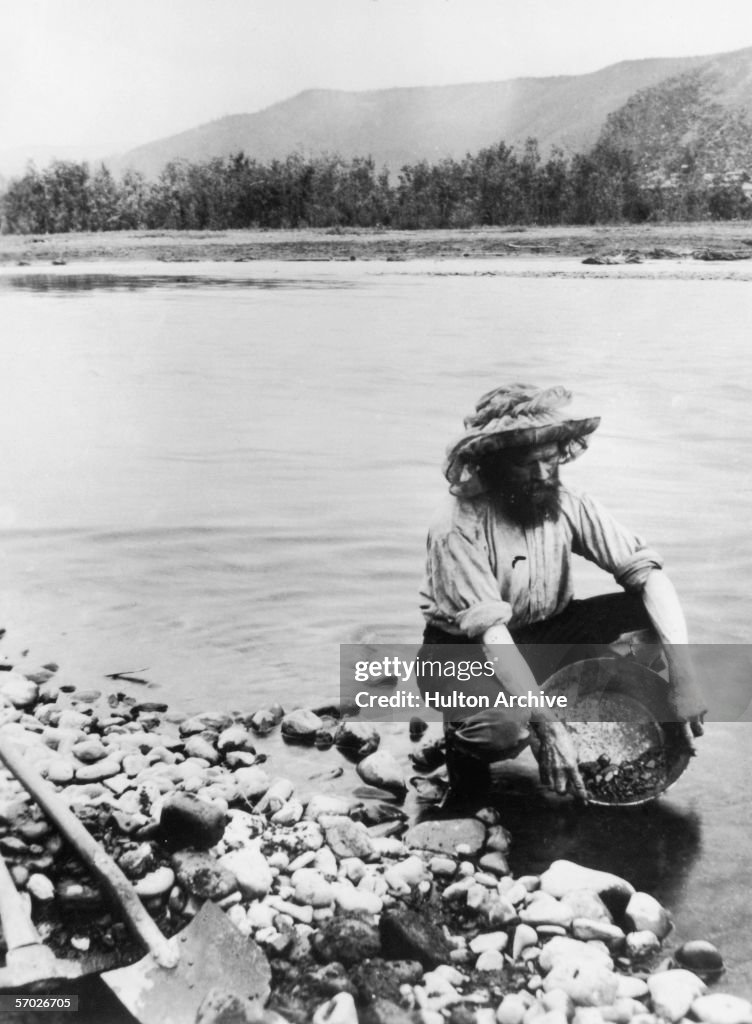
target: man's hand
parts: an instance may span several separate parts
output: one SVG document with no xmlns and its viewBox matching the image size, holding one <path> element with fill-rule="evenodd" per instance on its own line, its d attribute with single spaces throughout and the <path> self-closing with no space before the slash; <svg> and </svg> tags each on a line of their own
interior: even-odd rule
<svg viewBox="0 0 752 1024">
<path fill-rule="evenodd" d="M 569 790 L 578 798 L 587 801 L 588 796 L 578 768 L 575 747 L 565 725 L 556 721 L 544 721 L 530 725 L 539 743 L 538 757 L 540 778 L 542 783 L 553 788 L 556 793 L 563 795 Z"/>
<path fill-rule="evenodd" d="M 681 726 L 684 740 L 690 751 L 694 753 L 694 738 L 704 735 L 703 719 L 707 711 L 705 699 L 697 681 L 692 667 L 686 659 L 672 658 L 668 655 L 670 683 L 672 690 L 672 702 L 674 713 Z"/>
</svg>

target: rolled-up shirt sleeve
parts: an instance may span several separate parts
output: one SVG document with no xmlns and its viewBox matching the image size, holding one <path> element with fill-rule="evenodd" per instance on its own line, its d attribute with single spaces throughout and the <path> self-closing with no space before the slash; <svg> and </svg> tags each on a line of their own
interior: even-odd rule
<svg viewBox="0 0 752 1024">
<path fill-rule="evenodd" d="M 492 570 L 487 552 L 482 545 L 472 541 L 459 530 L 455 528 L 428 538 L 427 570 L 437 617 L 470 637 L 482 635 L 490 626 L 508 623 L 512 615 L 512 607 L 500 597 L 499 585 Z"/>
<path fill-rule="evenodd" d="M 663 559 L 656 551 L 648 547 L 642 539 L 625 528 L 596 500 L 586 495 L 578 495 L 577 515 L 573 524 L 572 550 L 612 574 L 618 583 L 628 591 L 637 592 L 642 591 L 650 571 L 663 568 Z"/>
</svg>

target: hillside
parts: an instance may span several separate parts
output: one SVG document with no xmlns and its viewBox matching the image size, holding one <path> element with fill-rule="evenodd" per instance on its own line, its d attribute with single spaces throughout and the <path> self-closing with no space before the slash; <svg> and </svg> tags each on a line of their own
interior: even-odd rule
<svg viewBox="0 0 752 1024">
<path fill-rule="evenodd" d="M 674 175 L 701 174 L 733 176 L 745 171 L 752 173 L 752 48 L 715 58 L 655 85 L 638 91 L 621 109 L 609 115 L 601 136 L 601 141 L 631 151 L 642 173 L 666 179 Z"/>
<path fill-rule="evenodd" d="M 405 163 L 451 156 L 457 158 L 504 139 L 509 144 L 523 143 L 530 136 L 537 138 L 544 155 L 555 145 L 573 153 L 594 144 L 609 114 L 621 108 L 634 94 L 708 62 L 706 57 L 626 61 L 586 75 L 515 79 L 497 82 L 437 87 L 399 88 L 366 92 L 310 90 L 256 113 L 232 115 L 106 160 L 116 173 L 130 167 L 154 178 L 168 160 L 181 158 L 197 161 L 242 151 L 261 162 L 283 157 L 294 151 L 306 153 L 335 152 L 345 157 L 371 154 L 378 166 L 386 165 L 395 173 Z"/>
</svg>

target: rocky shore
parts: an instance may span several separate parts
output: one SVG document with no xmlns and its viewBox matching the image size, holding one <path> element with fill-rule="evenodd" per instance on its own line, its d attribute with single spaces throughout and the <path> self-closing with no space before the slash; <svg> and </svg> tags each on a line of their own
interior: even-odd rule
<svg viewBox="0 0 752 1024">
<path fill-rule="evenodd" d="M 648 893 L 636 892 L 627 879 L 560 859 L 539 875 L 512 876 L 506 856 L 513 840 L 497 807 L 439 812 L 425 821 L 409 821 L 399 804 L 410 784 L 374 729 L 336 705 L 288 712 L 275 705 L 246 715 L 211 712 L 180 720 L 163 703 L 57 685 L 54 663 L 35 670 L 0 672 L 0 725 L 2 736 L 22 751 L 127 874 L 164 935 L 176 934 L 209 899 L 220 907 L 237 930 L 260 948 L 259 959 L 272 980 L 265 1007 L 221 986 L 206 994 L 196 1019 L 201 1024 L 472 1024 L 621 1024 L 692 1020 L 713 1024 L 752 1024 L 752 1003 L 720 991 L 721 953 L 701 938 L 672 950 L 670 913 Z M 142 954 L 96 880 L 14 778 L 0 774 L 0 848 L 44 941 L 61 957 L 95 960 L 110 967 L 137 960 Z M 287 742 L 333 746 L 357 765 L 358 775 L 387 799 L 365 803 L 324 792 L 300 798 L 283 768 L 258 750 L 262 737 L 278 729 Z"/>
</svg>

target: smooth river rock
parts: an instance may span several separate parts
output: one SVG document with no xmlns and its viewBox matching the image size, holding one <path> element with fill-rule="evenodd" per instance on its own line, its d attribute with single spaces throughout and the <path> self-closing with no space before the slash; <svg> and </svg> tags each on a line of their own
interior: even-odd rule
<svg viewBox="0 0 752 1024">
<path fill-rule="evenodd" d="M 594 891 L 603 898 L 608 905 L 613 901 L 625 906 L 636 890 L 630 883 L 617 875 L 585 867 L 566 860 L 557 860 L 540 876 L 540 886 L 543 891 L 557 898 L 561 898 L 573 890 L 586 889 Z"/>
<path fill-rule="evenodd" d="M 752 1003 L 745 999 L 730 994 L 718 993 L 701 996 L 694 1000 L 691 1009 L 693 1015 L 704 1024 L 752 1024 Z"/>
<path fill-rule="evenodd" d="M 282 718 L 281 729 L 282 735 L 288 740 L 298 742 L 313 742 L 317 732 L 322 726 L 322 721 L 311 709 L 297 709 L 290 712 Z"/>
<path fill-rule="evenodd" d="M 399 796 L 405 796 L 407 789 L 407 782 L 403 771 L 399 763 L 393 755 L 385 750 L 378 750 L 362 759 L 356 766 L 356 770 L 361 779 L 369 785 L 384 789 Z"/>
<path fill-rule="evenodd" d="M 706 992 L 706 986 L 696 974 L 683 969 L 677 969 L 656 973 L 647 978 L 647 982 L 654 1011 L 665 1020 L 676 1022 L 684 1018 L 695 1000 Z"/>
<path fill-rule="evenodd" d="M 653 896 L 642 892 L 635 892 L 629 899 L 625 911 L 625 917 L 630 931 L 639 931 L 648 930 L 653 932 L 660 941 L 668 935 L 672 928 L 672 922 L 667 912 Z"/>
</svg>

